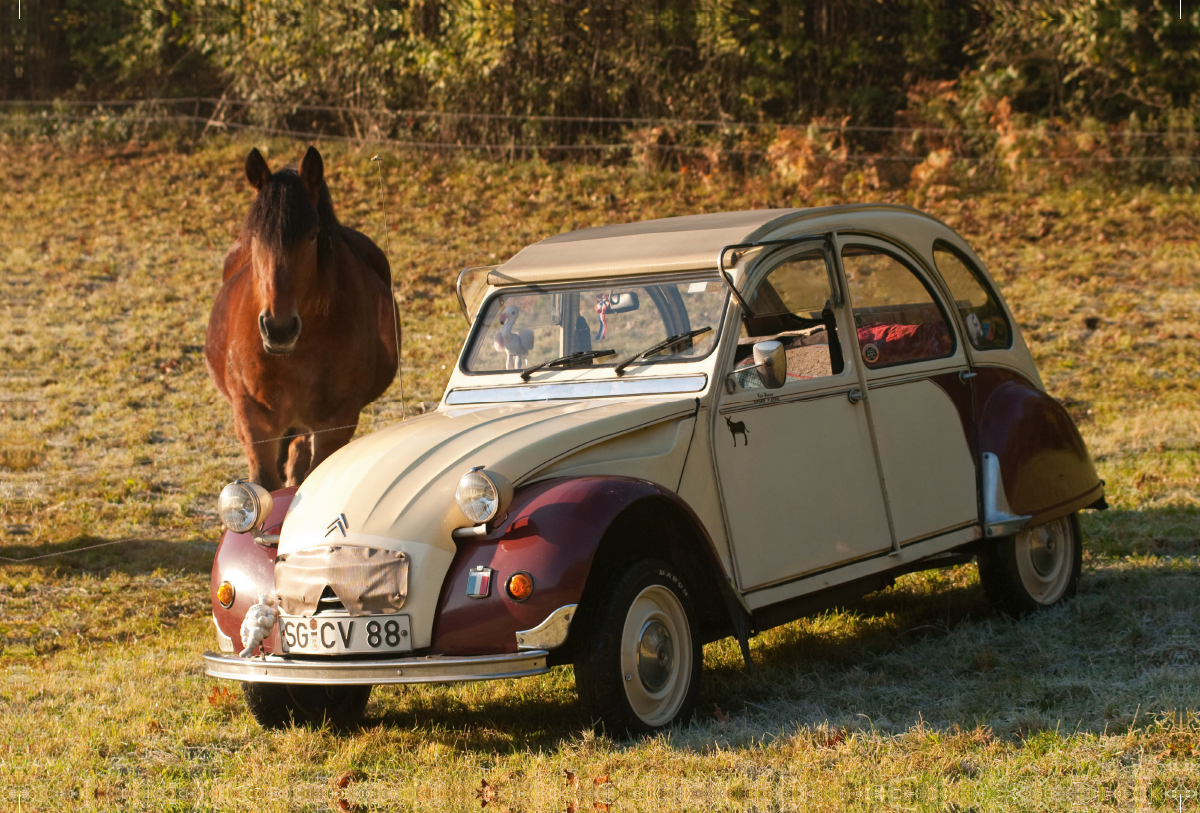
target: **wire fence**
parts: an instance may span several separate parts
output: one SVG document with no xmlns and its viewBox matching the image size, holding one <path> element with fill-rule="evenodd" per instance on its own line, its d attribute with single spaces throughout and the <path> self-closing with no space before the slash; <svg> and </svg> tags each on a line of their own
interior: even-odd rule
<svg viewBox="0 0 1200 813">
<path fill-rule="evenodd" d="M 372 427 L 377 428 L 403 420 L 401 415 L 387 415 L 379 417 L 360 420 L 354 424 L 307 431 L 301 434 L 314 435 L 354 428 Z M 169 463 L 196 456 L 196 449 L 183 452 L 152 457 L 140 456 L 129 462 L 131 466 L 137 468 L 155 466 Z M 57 484 L 70 479 L 76 479 L 93 471 L 108 469 L 112 467 L 109 463 L 71 465 L 71 470 L 49 480 Z M 204 448 L 207 453 L 228 453 L 246 448 L 239 440 L 226 442 L 206 443 Z M 298 434 L 290 434 L 281 436 L 252 441 L 250 445 L 275 443 L 296 438 Z M 197 402 L 192 405 L 210 410 L 220 408 L 224 405 L 207 402 Z M 187 441 L 179 438 L 163 438 L 155 443 L 182 443 Z M 173 405 L 174 409 L 187 408 L 177 405 Z"/>
<path fill-rule="evenodd" d="M 390 146 L 398 149 L 507 154 L 555 153 L 604 155 L 653 152 L 669 155 L 738 156 L 752 160 L 770 156 L 775 138 L 788 130 L 826 138 L 826 149 L 836 140 L 840 148 L 826 157 L 836 161 L 921 164 L 936 150 L 948 150 L 953 162 L 975 163 L 1018 160 L 1032 164 L 1101 165 L 1188 164 L 1200 161 L 1200 135 L 1194 129 L 1140 130 L 1133 127 L 1088 129 L 1051 125 L 1034 128 L 853 125 L 826 121 L 780 122 L 693 119 L 527 115 L 479 112 L 350 107 L 205 97 L 93 100 L 0 101 L 0 125 L 12 132 L 51 135 L 73 126 L 90 128 L 96 134 L 141 128 L 143 137 L 156 126 L 183 127 L 195 138 L 212 133 L 242 131 L 280 137 Z M 996 152 L 1004 141 L 1005 156 Z"/>
<path fill-rule="evenodd" d="M 137 543 L 170 542 L 159 535 L 128 536 L 121 539 L 50 553 L 22 557 L 0 556 L 0 562 L 16 564 L 63 557 L 90 550 Z M 132 466 L 138 468 L 168 464 L 174 461 L 195 457 L 195 449 L 180 453 L 142 458 L 132 461 Z M 374 419 L 360 420 L 357 424 L 314 430 L 303 434 L 314 435 L 356 427 L 373 426 L 377 428 L 404 420 L 398 416 L 386 416 Z M 113 468 L 112 464 L 99 463 L 91 465 L 72 466 L 70 471 L 52 479 L 57 486 L 70 479 L 77 479 L 90 471 Z M 205 443 L 207 453 L 240 451 L 244 449 L 241 442 Z M 253 445 L 279 442 L 292 439 L 296 434 L 252 441 Z M 128 475 L 130 471 L 124 471 L 122 476 Z"/>
<path fill-rule="evenodd" d="M 121 539 L 50 553 L 20 557 L 0 556 L 0 562 L 18 564 L 62 557 L 90 550 L 137 543 L 170 542 L 159 535 L 128 536 Z M 387 415 L 359 421 L 355 424 L 307 431 L 301 435 L 316 435 L 353 428 L 372 427 L 376 429 L 405 420 L 404 416 Z M 129 464 L 135 468 L 164 465 L 180 460 L 195 457 L 196 449 L 174 454 L 137 458 Z M 55 486 L 69 480 L 76 479 L 93 471 L 114 468 L 112 463 L 96 463 L 89 465 L 78 465 L 56 477 L 50 478 Z M 245 448 L 239 440 L 230 442 L 205 443 L 205 451 L 210 454 L 222 452 L 242 452 Z M 300 434 L 291 434 L 252 441 L 251 445 L 274 443 L 291 440 Z M 161 442 L 187 442 L 181 439 L 165 439 Z M 206 402 L 199 405 L 211 408 L 212 404 Z M 127 469 L 122 476 L 130 474 Z"/>
<path fill-rule="evenodd" d="M 160 542 L 165 540 L 148 537 L 128 537 L 119 540 L 115 540 L 81 547 L 63 551 L 26 557 L 12 557 L 0 556 L 0 561 L 15 563 L 23 563 L 60 557 L 91 550 L 141 542 Z"/>
<path fill-rule="evenodd" d="M 805 122 L 755 122 L 751 121 L 661 118 L 561 116 L 505 114 L 406 109 L 342 107 L 325 105 L 288 104 L 253 100 L 238 100 L 208 97 L 185 97 L 176 99 L 162 98 L 87 101 L 79 100 L 44 101 L 0 100 L 0 107 L 17 108 L 101 108 L 114 107 L 208 105 L 218 108 L 252 107 L 300 112 L 321 112 L 387 116 L 398 118 L 435 118 L 453 120 L 480 120 L 632 125 L 641 126 L 720 127 L 734 129 L 751 129 L 812 126 Z M 817 129 L 826 132 L 854 132 L 949 135 L 985 135 L 997 133 L 995 129 L 816 124 Z M 1154 130 L 1127 134 L 1138 137 L 1160 137 L 1174 135 L 1172 131 Z M 1058 129 L 1053 132 L 1063 135 L 1095 134 L 1096 130 Z M 1013 135 L 1033 135 L 1045 133 L 1040 129 L 1005 131 Z M 202 117 L 206 122 L 212 117 Z"/>
</svg>

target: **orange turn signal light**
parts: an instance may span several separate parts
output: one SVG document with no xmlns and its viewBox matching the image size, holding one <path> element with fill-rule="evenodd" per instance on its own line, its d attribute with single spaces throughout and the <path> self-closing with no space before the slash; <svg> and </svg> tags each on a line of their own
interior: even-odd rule
<svg viewBox="0 0 1200 813">
<path fill-rule="evenodd" d="M 519 572 L 512 575 L 509 579 L 506 586 L 507 593 L 514 601 L 521 602 L 529 598 L 532 593 L 534 586 L 532 577 L 528 574 L 523 572 Z"/>
<path fill-rule="evenodd" d="M 228 581 L 223 581 L 218 587 L 216 595 L 219 602 L 224 608 L 229 609 L 233 604 L 235 597 L 235 590 L 232 584 Z"/>
</svg>

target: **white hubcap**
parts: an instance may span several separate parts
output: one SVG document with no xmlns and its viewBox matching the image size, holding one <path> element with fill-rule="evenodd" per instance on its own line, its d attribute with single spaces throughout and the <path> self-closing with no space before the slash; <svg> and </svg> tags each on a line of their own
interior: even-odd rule
<svg viewBox="0 0 1200 813">
<path fill-rule="evenodd" d="M 662 585 L 651 585 L 638 594 L 627 613 L 621 640 L 621 668 L 626 695 L 634 712 L 642 722 L 650 726 L 660 726 L 669 723 L 680 710 L 688 691 L 692 668 L 692 648 L 691 633 L 683 607 L 673 592 Z"/>
<path fill-rule="evenodd" d="M 1076 543 L 1069 517 L 1065 517 L 1025 531 L 1017 535 L 1015 541 L 1016 562 L 1023 585 L 1033 599 L 1043 605 L 1053 604 L 1063 596 L 1070 581 L 1075 555 L 1074 547 Z"/>
</svg>

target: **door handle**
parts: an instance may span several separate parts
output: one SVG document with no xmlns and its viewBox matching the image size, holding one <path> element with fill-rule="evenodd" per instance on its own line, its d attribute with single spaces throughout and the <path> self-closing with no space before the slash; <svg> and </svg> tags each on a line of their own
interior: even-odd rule
<svg viewBox="0 0 1200 813">
<path fill-rule="evenodd" d="M 861 402 L 866 398 L 860 389 L 851 389 L 847 394 L 848 399 L 853 405 Z"/>
<path fill-rule="evenodd" d="M 960 371 L 958 375 L 960 381 L 964 383 L 976 377 L 978 372 L 970 371 Z"/>
</svg>

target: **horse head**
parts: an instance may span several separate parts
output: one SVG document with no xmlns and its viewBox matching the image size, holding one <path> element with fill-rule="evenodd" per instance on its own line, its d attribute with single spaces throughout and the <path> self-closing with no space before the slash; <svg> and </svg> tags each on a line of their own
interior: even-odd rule
<svg viewBox="0 0 1200 813">
<path fill-rule="evenodd" d="M 337 226 L 319 152 L 310 145 L 301 161 L 299 170 L 288 168 L 272 173 L 260 152 L 255 147 L 247 156 L 245 168 L 247 178 L 257 191 L 243 228 L 242 243 L 249 247 L 258 315 L 258 328 L 264 349 L 271 354 L 291 354 L 299 341 L 303 327 L 302 312 L 312 313 L 320 294 L 318 289 L 322 273 L 328 266 L 333 247 L 333 235 Z"/>
</svg>

